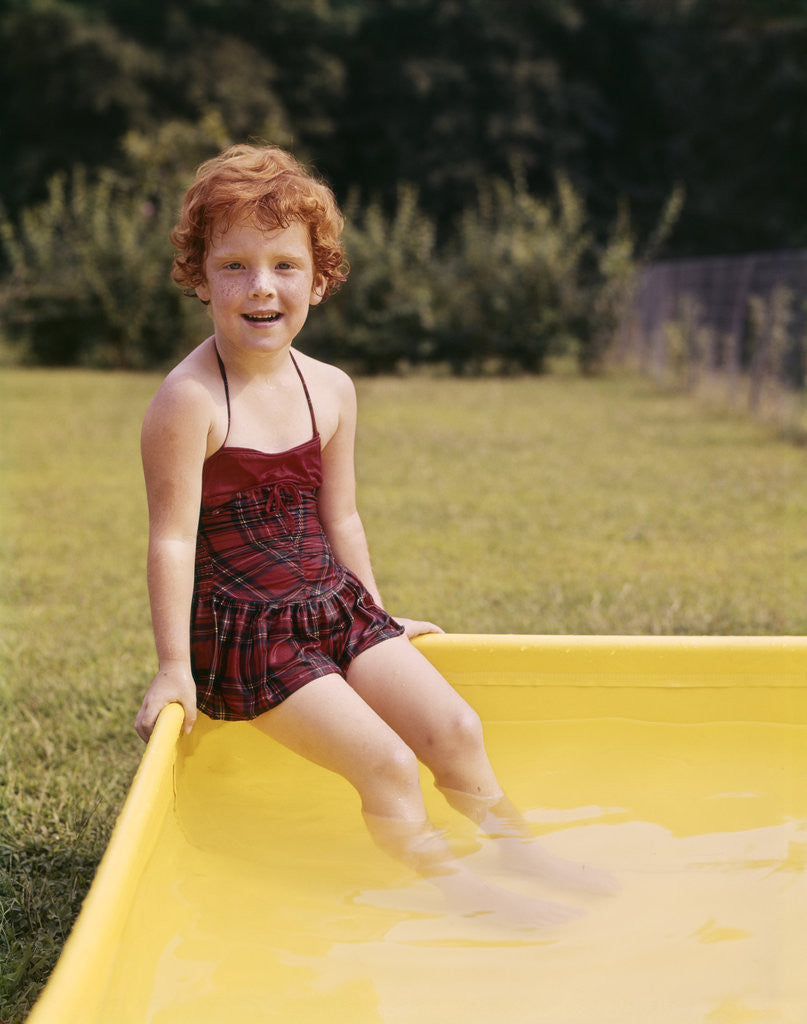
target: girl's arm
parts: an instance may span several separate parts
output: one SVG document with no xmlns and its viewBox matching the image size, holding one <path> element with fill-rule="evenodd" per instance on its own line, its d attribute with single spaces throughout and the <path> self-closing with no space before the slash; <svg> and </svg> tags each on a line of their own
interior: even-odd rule
<svg viewBox="0 0 807 1024">
<path fill-rule="evenodd" d="M 357 413 L 355 389 L 347 375 L 339 373 L 335 376 L 334 392 L 338 405 L 338 420 L 336 429 L 322 451 L 323 479 L 319 494 L 318 512 L 327 538 L 338 561 L 352 571 L 362 582 L 376 602 L 381 606 L 381 598 L 372 570 L 366 536 L 356 503 L 356 487 L 354 461 L 354 451 Z"/>
<path fill-rule="evenodd" d="M 195 550 L 201 491 L 201 476 L 210 424 L 209 397 L 201 386 L 192 381 L 165 382 L 146 413 L 141 440 L 142 456 L 149 511 L 148 582 L 152 619 L 159 669 L 145 696 L 134 725 L 144 742 L 148 740 L 161 709 L 171 702 L 180 702 L 185 712 L 185 730 L 189 732 L 196 718 L 196 692 L 190 664 L 190 618 L 194 579 Z"/>
<path fill-rule="evenodd" d="M 323 449 L 323 481 L 319 495 L 319 515 L 327 538 L 338 561 L 352 571 L 361 580 L 378 606 L 383 607 L 381 596 L 373 574 L 366 536 L 356 503 L 355 461 L 354 457 L 357 411 L 355 388 L 347 376 L 340 373 L 336 383 L 336 394 L 339 404 L 339 415 L 337 428 Z M 398 618 L 410 638 L 421 634 L 443 631 L 432 623 Z"/>
</svg>

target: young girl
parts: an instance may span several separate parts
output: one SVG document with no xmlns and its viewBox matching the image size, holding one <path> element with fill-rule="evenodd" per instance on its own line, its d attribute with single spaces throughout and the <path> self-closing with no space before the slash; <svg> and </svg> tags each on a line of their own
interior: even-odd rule
<svg viewBox="0 0 807 1024">
<path fill-rule="evenodd" d="M 356 506 L 354 469 L 355 391 L 347 375 L 292 348 L 309 312 L 347 279 L 340 238 L 342 219 L 331 191 L 281 149 L 233 146 L 199 168 L 173 234 L 175 280 L 208 306 L 215 332 L 169 373 L 148 409 L 141 438 L 150 520 L 148 581 L 159 667 L 135 721 L 138 734 L 147 742 L 161 709 L 173 701 L 184 706 L 186 732 L 193 727 L 198 708 L 216 719 L 248 720 L 269 737 L 347 779 L 358 791 L 367 825 L 379 845 L 409 862 L 468 907 L 539 922 L 565 918 L 565 908 L 539 901 L 525 903 L 474 878 L 428 825 L 417 763 L 422 760 L 451 804 L 499 838 L 505 854 L 562 881 L 579 882 L 584 870 L 558 864 L 525 839 L 529 829 L 504 795 L 487 758 L 479 718 L 408 640 L 438 628 L 430 623 L 393 618 L 385 611 L 372 572 L 364 531 Z"/>
</svg>

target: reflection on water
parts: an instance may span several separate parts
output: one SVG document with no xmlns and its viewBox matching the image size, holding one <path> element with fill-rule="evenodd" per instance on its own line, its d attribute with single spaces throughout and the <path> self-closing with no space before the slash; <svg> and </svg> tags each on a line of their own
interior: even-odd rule
<svg viewBox="0 0 807 1024">
<path fill-rule="evenodd" d="M 447 913 L 439 891 L 380 854 L 363 831 L 356 798 L 345 784 L 259 738 L 246 731 L 235 745 L 216 727 L 200 732 L 179 784 L 179 826 L 187 844 L 162 843 L 138 903 L 140 917 L 130 928 L 151 927 L 154 940 L 149 951 L 125 957 L 106 1009 L 117 1022 L 296 1021 L 413 1024 L 495 1021 L 499 1024 L 693 1024 L 803 1024 L 807 1017 L 805 912 L 807 908 L 807 728 L 777 725 L 669 725 L 597 720 L 495 725 L 488 728 L 488 746 L 511 797 L 526 813 L 540 842 L 555 855 L 612 871 L 622 887 L 616 896 L 595 896 L 501 870 L 494 843 L 479 836 L 428 788 L 429 809 L 438 827 L 447 828 L 457 849 L 483 876 L 527 897 L 566 902 L 584 914 L 562 925 L 530 930 L 502 928 L 484 916 Z"/>
</svg>

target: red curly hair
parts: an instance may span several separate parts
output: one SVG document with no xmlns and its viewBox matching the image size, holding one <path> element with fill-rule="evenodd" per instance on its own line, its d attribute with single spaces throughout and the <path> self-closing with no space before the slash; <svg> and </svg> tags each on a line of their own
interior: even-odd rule
<svg viewBox="0 0 807 1024">
<path fill-rule="evenodd" d="M 204 280 L 204 261 L 213 233 L 241 220 L 247 220 L 266 230 L 276 230 L 298 221 L 308 227 L 315 271 L 325 282 L 324 296 L 328 297 L 346 280 L 349 269 L 340 239 L 344 221 L 331 189 L 303 167 L 287 152 L 275 146 L 234 145 L 199 166 L 193 184 L 186 194 L 178 223 L 169 236 L 176 249 L 172 277 L 190 295 Z"/>
</svg>

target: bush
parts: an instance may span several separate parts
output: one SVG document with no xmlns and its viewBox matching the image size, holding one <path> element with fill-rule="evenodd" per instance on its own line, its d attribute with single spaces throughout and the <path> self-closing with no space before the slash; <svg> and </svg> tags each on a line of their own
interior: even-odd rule
<svg viewBox="0 0 807 1024">
<path fill-rule="evenodd" d="M 379 203 L 373 202 L 362 210 L 354 198 L 347 203 L 344 242 L 351 269 L 348 284 L 312 316 L 306 329 L 305 346 L 308 351 L 345 364 L 365 373 L 379 373 L 433 360 L 438 355 L 435 349 L 434 268 L 439 259 L 434 224 L 419 210 L 416 190 L 401 186 L 394 215 L 386 215 Z"/>
<path fill-rule="evenodd" d="M 1 226 L 12 269 L 1 296 L 8 330 L 34 361 L 55 364 L 81 363 L 98 366 L 141 367 L 169 355 L 171 333 L 156 330 L 156 325 L 176 321 L 178 299 L 163 283 L 170 250 L 166 239 L 168 211 L 154 196 L 106 171 L 93 183 L 79 167 L 67 181 L 62 174 L 51 180 L 47 201 L 25 212 L 17 232 L 5 220 Z"/>
<path fill-rule="evenodd" d="M 637 256 L 627 211 L 622 211 L 605 243 L 595 239 L 582 196 L 561 176 L 552 199 L 538 198 L 517 175 L 513 184 L 495 180 L 480 187 L 477 203 L 463 213 L 452 236 L 439 241 L 435 223 L 420 209 L 415 189 L 402 185 L 392 213 L 375 201 L 361 207 L 355 198 L 348 201 L 345 243 L 352 270 L 349 285 L 311 316 L 303 343 L 308 351 L 364 373 L 390 372 L 422 364 L 446 364 L 454 373 L 541 373 L 550 354 L 575 354 L 583 371 L 597 370 L 631 296 Z M 228 142 L 221 119 L 213 113 L 199 125 L 165 124 L 152 136 L 131 133 L 124 142 L 128 161 L 125 173 L 102 172 L 93 182 L 80 167 L 68 178 L 53 178 L 46 203 L 25 211 L 17 229 L 4 218 L 0 224 L 10 269 L 0 289 L 0 305 L 9 335 L 26 358 L 37 363 L 142 368 L 165 364 L 196 343 L 207 329 L 199 303 L 187 301 L 170 279 L 171 248 L 168 237 L 182 195 L 195 165 Z M 665 230 L 676 213 L 672 204 L 659 222 Z"/>
<path fill-rule="evenodd" d="M 101 171 L 93 181 L 81 166 L 68 177 L 60 174 L 51 179 L 46 201 L 24 211 L 16 228 L 0 211 L 0 234 L 9 269 L 0 289 L 0 306 L 6 331 L 22 361 L 54 365 L 80 365 L 133 369 L 165 364 L 187 345 L 188 319 L 196 313 L 169 277 L 172 249 L 168 238 L 192 165 L 187 157 L 211 155 L 224 141 L 218 133 L 219 121 L 214 117 L 198 125 L 164 124 L 153 138 L 133 133 L 124 142 L 128 160 L 125 172 Z"/>
<path fill-rule="evenodd" d="M 590 308 L 578 340 L 578 358 L 582 372 L 595 372 L 601 368 L 608 350 L 614 342 L 621 325 L 625 325 L 635 304 L 638 271 L 655 257 L 673 229 L 683 209 L 684 189 L 677 185 L 670 193 L 654 228 L 640 251 L 631 224 L 628 206 L 622 202 L 607 241 L 596 252 L 596 273 L 591 289 Z"/>
<path fill-rule="evenodd" d="M 456 371 L 477 372 L 484 370 L 542 372 L 549 352 L 567 350 L 584 319 L 584 264 L 593 242 L 585 226 L 583 202 L 567 181 L 559 178 L 555 202 L 547 202 L 530 194 L 522 182 L 496 182 L 481 189 L 477 205 L 463 214 L 455 237 L 448 243 L 446 257 L 439 265 L 440 310 L 439 325 L 441 351 Z"/>
<path fill-rule="evenodd" d="M 552 200 L 539 199 L 517 175 L 514 183 L 492 182 L 480 187 L 477 204 L 463 213 L 452 236 L 440 243 L 434 223 L 419 209 L 414 189 L 400 188 L 396 210 L 388 216 L 376 202 L 363 210 L 354 202 L 349 205 L 345 239 L 352 270 L 348 287 L 312 317 L 304 340 L 309 351 L 347 364 L 362 372 L 377 373 L 425 363 L 448 365 L 455 374 L 542 372 L 550 354 L 573 354 L 584 372 L 598 370 L 632 294 L 638 258 L 628 212 L 623 207 L 606 240 L 599 244 L 590 228 L 583 198 L 564 177 L 558 177 Z M 658 245 L 677 216 L 681 197 L 671 200 L 649 245 Z"/>
</svg>

